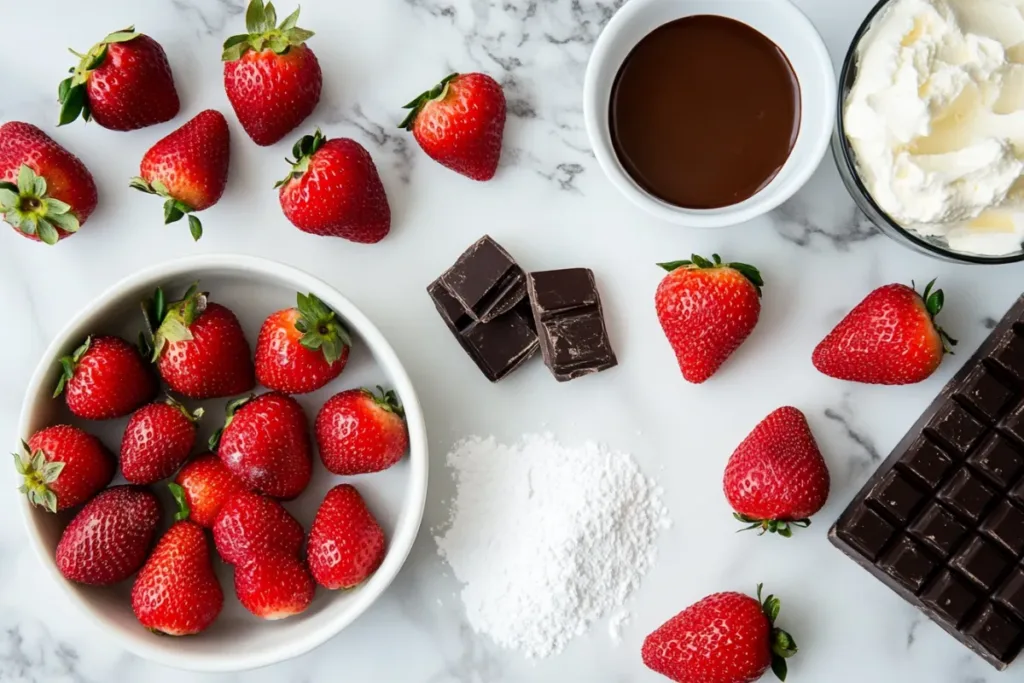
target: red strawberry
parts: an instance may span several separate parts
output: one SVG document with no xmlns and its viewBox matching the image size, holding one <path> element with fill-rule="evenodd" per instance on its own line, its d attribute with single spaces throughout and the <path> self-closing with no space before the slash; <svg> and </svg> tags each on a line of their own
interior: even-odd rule
<svg viewBox="0 0 1024 683">
<path fill-rule="evenodd" d="M 711 261 L 694 254 L 690 260 L 658 264 L 670 273 L 660 282 L 655 299 L 656 311 L 662 327 L 675 353 L 684 379 L 698 385 L 709 379 L 752 332 L 759 318 L 761 289 L 763 282 L 757 268 L 741 263 L 723 263 L 716 253 Z"/>
<path fill-rule="evenodd" d="M 829 472 L 803 413 L 794 407 L 782 407 L 773 412 L 754 428 L 731 456 L 724 473 L 724 492 L 738 519 L 763 532 L 776 532 L 788 538 L 791 534 L 791 525 L 806 527 L 811 523 L 808 518 L 820 510 L 826 502 L 830 488 Z"/>
<path fill-rule="evenodd" d="M 235 589 L 237 597 L 244 607 L 257 617 L 268 620 L 278 620 L 302 613 L 310 604 L 315 594 L 315 584 L 305 565 L 297 557 L 281 554 L 272 554 L 262 557 L 251 557 L 235 568 Z"/>
<path fill-rule="evenodd" d="M 316 419 L 315 432 L 321 458 L 326 468 L 333 473 L 349 475 L 382 471 L 396 464 L 408 449 L 408 437 L 403 411 L 394 392 L 379 388 L 380 396 L 367 389 L 348 390 L 335 395 L 324 404 Z"/>
<path fill-rule="evenodd" d="M 311 478 L 312 464 L 311 448 L 306 417 L 300 405 L 291 397 L 276 391 L 255 397 L 241 399 L 228 404 L 225 428 L 211 439 L 211 449 L 216 451 L 229 470 L 248 488 L 269 496 L 289 500 L 298 496 L 307 486 Z"/>
<path fill-rule="evenodd" d="M 121 469 L 126 481 L 137 484 L 150 484 L 171 476 L 187 459 L 195 442 L 198 422 L 203 413 L 202 407 L 191 412 L 180 403 L 169 397 L 165 401 L 148 404 L 134 413 L 124 431 L 120 453 Z"/>
<path fill-rule="evenodd" d="M 282 310 L 270 315 L 262 325 L 256 346 L 255 359 L 256 376 L 259 383 L 271 389 L 291 394 L 312 392 L 324 386 L 342 372 L 348 360 L 351 338 L 334 311 L 312 294 L 304 295 L 300 293 L 297 297 L 297 307 Z"/>
<path fill-rule="evenodd" d="M 934 318 L 942 309 L 945 295 L 941 289 L 933 291 L 934 280 L 926 286 L 922 297 L 912 288 L 897 283 L 875 289 L 843 319 L 813 351 L 813 365 L 821 372 L 837 379 L 873 384 L 900 385 L 920 382 L 932 375 L 939 366 L 945 353 L 957 343 L 935 324 Z"/>
<path fill-rule="evenodd" d="M 166 303 L 163 291 L 158 288 L 152 298 L 143 304 L 147 325 L 151 335 L 152 358 L 164 380 L 172 390 L 189 398 L 199 400 L 232 396 L 247 392 L 255 388 L 255 376 L 250 349 L 238 320 L 228 308 L 208 301 L 208 295 L 198 291 L 198 284 L 193 284 L 180 301 Z"/>
<path fill-rule="evenodd" d="M 0 125 L 0 214 L 20 235 L 52 245 L 78 231 L 97 206 L 97 190 L 93 177 L 80 159 L 61 146 L 34 125 L 13 121 Z"/>
<path fill-rule="evenodd" d="M 64 393 L 68 409 L 78 417 L 95 420 L 110 419 L 127 415 L 153 398 L 158 390 L 158 383 L 136 347 L 117 337 L 100 336 L 89 338 L 69 356 L 62 357 L 59 361 L 62 372 L 53 397 Z"/>
<path fill-rule="evenodd" d="M 181 469 L 175 478 L 175 482 L 183 489 L 183 494 L 190 511 L 190 519 L 201 526 L 208 528 L 212 527 L 218 514 L 226 502 L 236 494 L 245 490 L 243 485 L 226 467 L 214 453 L 205 453 L 192 460 Z"/>
<path fill-rule="evenodd" d="M 306 535 L 301 525 L 278 501 L 255 493 L 241 492 L 231 497 L 223 506 L 218 514 L 212 527 L 215 546 L 224 561 L 233 564 L 243 563 L 247 558 L 278 554 L 298 557 Z"/>
<path fill-rule="evenodd" d="M 176 221 L 187 215 L 191 234 L 195 241 L 202 236 L 202 222 L 192 213 L 207 209 L 217 203 L 223 194 L 227 183 L 230 153 L 229 134 L 227 123 L 222 114 L 214 110 L 205 110 L 179 128 L 160 140 L 147 151 L 140 164 L 140 175 L 130 180 L 130 186 L 146 193 L 159 195 L 165 199 L 163 208 L 165 225 Z"/>
<path fill-rule="evenodd" d="M 161 516 L 160 504 L 155 495 L 147 489 L 133 486 L 115 486 L 100 493 L 85 505 L 64 530 L 56 550 L 56 563 L 61 574 L 70 581 L 92 585 L 109 585 L 125 580 L 142 567 L 151 548 Z"/>
<path fill-rule="evenodd" d="M 277 26 L 277 15 L 272 3 L 263 4 L 263 0 L 250 0 L 246 14 L 247 34 L 233 36 L 224 43 L 224 84 L 227 95 L 243 128 L 256 144 L 263 146 L 274 144 L 294 129 L 312 113 L 320 99 L 322 79 L 320 66 L 312 50 L 304 42 L 313 36 L 313 32 L 297 27 L 299 12 L 298 8 Z"/>
<path fill-rule="evenodd" d="M 386 194 L 371 156 L 361 144 L 348 138 L 326 139 L 318 128 L 315 133 L 301 138 L 292 149 L 295 160 L 287 160 L 293 165 L 289 175 L 274 186 L 280 188 L 279 199 L 283 212 L 290 222 L 302 231 L 316 235 L 340 237 L 359 243 L 377 243 L 390 232 L 391 214 Z"/>
<path fill-rule="evenodd" d="M 60 83 L 59 98 L 61 105 L 59 125 L 65 125 L 77 119 L 80 114 L 85 121 L 94 120 L 104 128 L 121 131 L 133 130 L 171 120 L 177 115 L 180 105 L 167 57 L 161 45 L 148 36 L 137 32 L 133 26 L 110 34 L 83 55 L 78 66 L 69 71 L 73 74 Z"/>
<path fill-rule="evenodd" d="M 187 510 L 181 509 L 177 515 L 175 524 L 165 533 L 138 575 L 132 589 L 132 605 L 134 613 L 141 624 L 151 631 L 178 636 L 199 633 L 211 625 L 219 614 L 223 605 L 223 593 L 214 571 L 208 541 L 202 527 L 187 519 Z"/>
<path fill-rule="evenodd" d="M 310 570 L 318 583 L 328 589 L 351 588 L 363 582 L 379 568 L 386 554 L 386 543 L 383 531 L 354 486 L 343 484 L 335 487 L 328 492 L 315 517 L 310 533 L 307 553 Z"/>
<path fill-rule="evenodd" d="M 757 600 L 743 594 L 732 592 L 714 594 L 690 606 L 647 636 L 642 647 L 642 659 L 648 667 L 678 683 L 751 683 L 760 678 L 770 667 L 779 679 L 784 681 L 787 673 L 786 659 L 797 653 L 797 646 L 789 634 L 774 626 L 780 607 L 780 601 L 771 594 L 761 603 L 762 586 L 758 585 Z"/>
<path fill-rule="evenodd" d="M 14 455 L 17 472 L 24 478 L 19 491 L 27 496 L 30 503 L 40 506 L 51 512 L 59 512 L 76 506 L 85 502 L 112 481 L 116 467 L 114 457 L 97 438 L 73 426 L 57 425 L 37 431 L 27 442 L 22 442 L 22 453 Z"/>
<path fill-rule="evenodd" d="M 500 84 L 488 75 L 480 73 L 456 74 L 447 77 L 432 89 L 422 94 L 403 108 L 412 110 L 399 127 L 412 131 L 415 138 L 427 155 L 442 165 L 472 179 L 480 181 L 490 180 L 495 174 L 498 166 L 506 117 L 506 100 Z"/>
</svg>

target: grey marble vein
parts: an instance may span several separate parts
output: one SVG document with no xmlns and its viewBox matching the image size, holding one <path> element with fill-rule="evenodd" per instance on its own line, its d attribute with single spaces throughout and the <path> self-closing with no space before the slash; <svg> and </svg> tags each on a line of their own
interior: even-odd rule
<svg viewBox="0 0 1024 683">
<path fill-rule="evenodd" d="M 837 220 L 816 215 L 804 197 L 798 195 L 778 208 L 773 214 L 777 232 L 785 240 L 799 247 L 808 247 L 823 243 L 834 249 L 841 251 L 849 251 L 853 246 L 881 235 L 869 220 L 851 203 L 846 211 Z"/>
</svg>

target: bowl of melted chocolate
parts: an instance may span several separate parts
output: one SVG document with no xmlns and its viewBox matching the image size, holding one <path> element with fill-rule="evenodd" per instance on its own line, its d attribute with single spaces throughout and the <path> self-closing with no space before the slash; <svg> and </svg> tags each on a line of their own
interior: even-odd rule
<svg viewBox="0 0 1024 683">
<path fill-rule="evenodd" d="M 819 34 L 806 16 L 786 0 L 631 0 L 613 17 L 598 40 L 586 72 L 584 109 L 588 132 L 597 160 L 610 181 L 632 201 L 665 220 L 695 227 L 718 227 L 746 222 L 781 205 L 807 182 L 825 155 L 834 121 L 836 82 L 831 60 Z"/>
</svg>

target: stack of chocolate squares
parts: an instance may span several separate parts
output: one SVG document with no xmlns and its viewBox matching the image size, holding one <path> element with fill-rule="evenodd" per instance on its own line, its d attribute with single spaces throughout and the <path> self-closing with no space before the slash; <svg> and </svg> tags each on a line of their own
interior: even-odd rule
<svg viewBox="0 0 1024 683">
<path fill-rule="evenodd" d="M 443 319 L 463 348 L 490 381 L 498 381 L 519 367 L 540 348 L 545 362 L 558 381 L 566 381 L 614 367 L 617 361 L 608 336 L 599 295 L 592 270 L 581 268 L 525 273 L 508 252 L 486 234 L 462 254 L 453 265 L 426 288 Z"/>
</svg>

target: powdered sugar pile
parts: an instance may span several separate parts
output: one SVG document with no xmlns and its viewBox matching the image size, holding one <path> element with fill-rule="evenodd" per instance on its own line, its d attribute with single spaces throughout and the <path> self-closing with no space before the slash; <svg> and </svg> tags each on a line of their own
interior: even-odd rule
<svg viewBox="0 0 1024 683">
<path fill-rule="evenodd" d="M 551 434 L 530 435 L 511 446 L 472 436 L 456 444 L 446 458 L 457 486 L 448 528 L 435 538 L 440 552 L 464 586 L 461 595 L 469 623 L 476 632 L 486 634 L 502 647 L 521 651 L 526 657 L 544 657 L 560 652 L 572 637 L 583 634 L 592 622 L 622 606 L 656 558 L 656 535 L 670 524 L 656 484 L 642 474 L 631 456 L 589 442 L 578 448 L 562 447 Z M 616 630 L 628 615 L 623 611 L 616 616 Z"/>
</svg>

